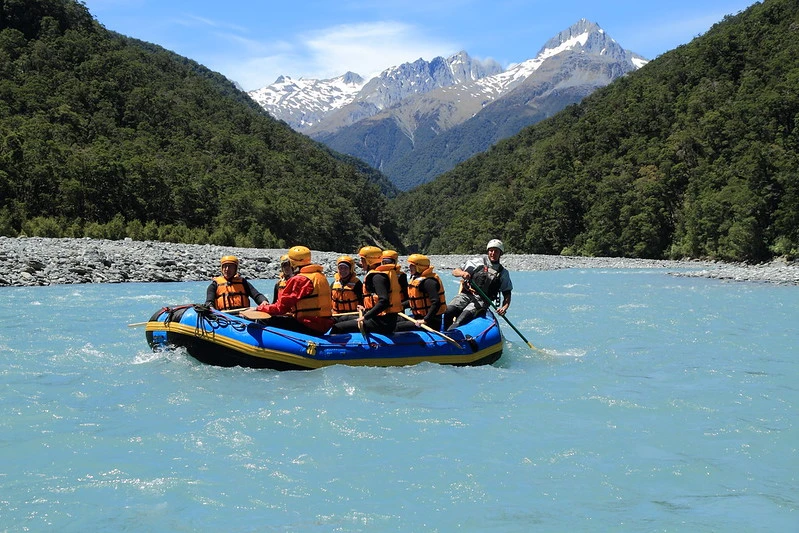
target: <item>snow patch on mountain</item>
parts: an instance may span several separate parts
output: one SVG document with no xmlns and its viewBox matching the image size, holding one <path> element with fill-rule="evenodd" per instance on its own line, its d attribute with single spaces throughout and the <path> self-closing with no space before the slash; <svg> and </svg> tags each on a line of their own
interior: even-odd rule
<svg viewBox="0 0 799 533">
<path fill-rule="evenodd" d="M 428 93 L 441 96 L 453 105 L 460 105 L 462 101 L 478 101 L 476 109 L 470 104 L 473 113 L 507 94 L 523 83 L 550 59 L 565 53 L 573 53 L 606 56 L 609 60 L 626 61 L 636 70 L 648 62 L 640 56 L 625 50 L 596 24 L 583 18 L 575 24 L 548 40 L 534 58 L 512 65 L 505 69 L 492 60 L 482 61 L 471 58 L 464 50 L 447 58 L 437 57 L 429 62 L 421 59 L 388 68 L 368 81 L 351 72 L 339 77 L 326 80 L 304 79 L 294 80 L 283 75 L 273 84 L 249 93 L 254 100 L 276 118 L 285 121 L 294 129 L 313 136 L 325 131 L 331 132 L 400 105 L 409 98 L 417 98 Z"/>
<path fill-rule="evenodd" d="M 280 76 L 273 84 L 249 93 L 251 98 L 274 116 L 291 124 L 309 126 L 331 111 L 342 107 L 352 102 L 367 82 L 359 74 L 348 72 L 343 75 L 335 78 L 322 80 L 302 78 L 295 80 L 287 76 Z"/>
</svg>

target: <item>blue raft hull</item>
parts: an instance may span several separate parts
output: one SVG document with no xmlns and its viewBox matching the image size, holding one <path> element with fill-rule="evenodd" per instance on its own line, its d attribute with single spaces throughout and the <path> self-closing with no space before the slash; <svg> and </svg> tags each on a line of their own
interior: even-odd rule
<svg viewBox="0 0 799 533">
<path fill-rule="evenodd" d="M 155 313 L 147 323 L 145 329 L 148 344 L 156 351 L 178 347 L 185 348 L 190 355 L 202 363 L 226 367 L 236 366 L 282 370 L 314 369 L 337 364 L 360 366 L 404 366 L 427 362 L 464 366 L 492 364 L 502 356 L 503 337 L 495 316 L 490 311 L 457 329 L 445 333 L 459 345 L 451 343 L 441 336 L 424 330 L 399 332 L 390 335 L 366 334 L 310 335 L 264 325 L 255 321 L 229 314 L 188 305 L 171 308 L 166 307 Z"/>
</svg>

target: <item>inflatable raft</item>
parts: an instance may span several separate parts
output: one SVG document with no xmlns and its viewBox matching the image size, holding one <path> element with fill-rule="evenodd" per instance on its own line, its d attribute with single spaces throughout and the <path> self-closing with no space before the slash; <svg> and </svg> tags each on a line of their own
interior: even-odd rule
<svg viewBox="0 0 799 533">
<path fill-rule="evenodd" d="M 154 351 L 183 347 L 193 357 L 202 363 L 226 367 L 236 366 L 282 370 L 314 369 L 335 364 L 363 366 L 404 366 L 427 362 L 460 366 L 492 364 L 501 357 L 503 345 L 502 333 L 495 317 L 490 311 L 459 328 L 444 334 L 424 330 L 399 332 L 388 335 L 366 333 L 310 335 L 264 325 L 258 321 L 210 309 L 196 304 L 174 307 L 165 307 L 154 314 L 145 326 L 147 342 Z"/>
</svg>

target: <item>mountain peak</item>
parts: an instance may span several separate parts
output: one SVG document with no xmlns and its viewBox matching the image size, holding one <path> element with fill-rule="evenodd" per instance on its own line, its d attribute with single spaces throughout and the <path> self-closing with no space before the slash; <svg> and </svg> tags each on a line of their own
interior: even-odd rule
<svg viewBox="0 0 799 533">
<path fill-rule="evenodd" d="M 495 100 L 521 84 L 544 63 L 564 53 L 602 56 L 611 61 L 631 62 L 634 69 L 642 66 L 647 61 L 623 49 L 594 22 L 584 18 L 548 40 L 534 58 L 510 66 L 506 69 L 492 59 L 481 60 L 471 57 L 464 49 L 447 57 L 438 56 L 429 61 L 422 58 L 387 68 L 367 82 L 353 71 L 329 80 L 295 80 L 282 76 L 272 85 L 249 93 L 252 98 L 274 116 L 301 132 L 317 137 L 326 132 L 331 132 L 400 105 L 407 104 L 409 98 L 421 97 L 433 91 L 450 91 L 454 99 L 473 100 L 477 97 L 483 106 Z M 463 92 L 461 96 L 454 96 L 456 92 Z"/>
<path fill-rule="evenodd" d="M 560 32 L 548 40 L 538 52 L 538 57 L 554 55 L 564 50 L 587 46 L 589 41 L 600 40 L 608 40 L 614 43 L 616 42 L 606 35 L 604 31 L 595 23 L 583 18 L 568 28 Z"/>
<path fill-rule="evenodd" d="M 359 74 L 349 71 L 348 70 L 345 74 L 340 77 L 341 81 L 346 84 L 355 84 L 357 85 L 365 83 L 363 79 Z"/>
</svg>

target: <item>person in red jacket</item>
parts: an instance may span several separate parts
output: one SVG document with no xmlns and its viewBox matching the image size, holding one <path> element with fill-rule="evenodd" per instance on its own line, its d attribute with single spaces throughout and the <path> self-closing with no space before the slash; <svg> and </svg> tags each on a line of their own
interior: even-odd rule
<svg viewBox="0 0 799 533">
<path fill-rule="evenodd" d="M 330 286 L 321 266 L 311 263 L 311 251 L 305 246 L 294 246 L 287 253 L 292 268 L 293 274 L 287 281 L 276 302 L 269 304 L 265 303 L 257 307 L 256 310 L 273 315 L 263 322 L 267 325 L 305 333 L 316 334 L 326 332 L 333 324 Z"/>
</svg>

